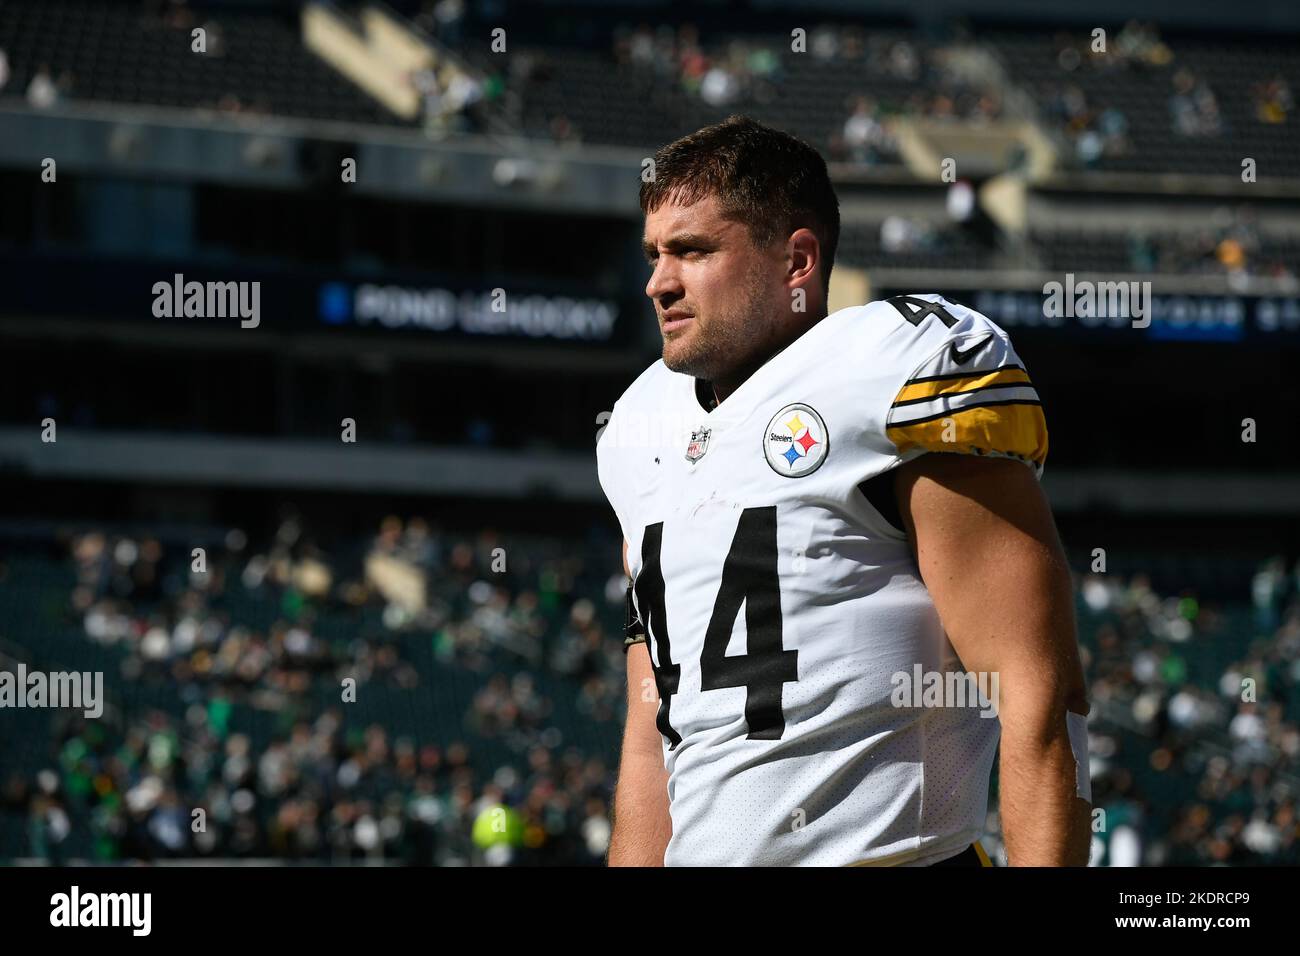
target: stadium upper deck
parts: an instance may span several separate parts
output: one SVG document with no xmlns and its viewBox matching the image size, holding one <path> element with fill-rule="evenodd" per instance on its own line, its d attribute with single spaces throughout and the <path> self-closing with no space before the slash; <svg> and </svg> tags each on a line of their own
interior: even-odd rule
<svg viewBox="0 0 1300 956">
<path fill-rule="evenodd" d="M 1300 81 L 1300 41 L 1281 37 L 1179 32 L 1165 36 L 1149 23 L 1110 24 L 1104 52 L 1097 52 L 1091 24 L 1068 28 L 913 28 L 900 22 L 814 21 L 793 38 L 788 18 L 756 14 L 741 25 L 711 17 L 644 22 L 628 10 L 583 17 L 511 15 L 507 57 L 492 44 L 491 24 L 460 4 L 460 17 L 444 15 L 446 5 L 407 5 L 417 16 L 387 15 L 414 39 L 468 69 L 412 69 L 400 79 L 420 95 L 423 117 L 485 106 L 524 136 L 542 140 L 646 148 L 739 111 L 802 136 L 836 161 L 863 167 L 899 165 L 901 121 L 923 119 L 978 125 L 1021 118 L 1041 125 L 1067 168 L 1237 176 L 1243 156 L 1253 157 L 1270 176 L 1300 177 L 1295 87 Z M 295 5 L 263 8 L 211 4 L 115 3 L 102 0 L 12 0 L 0 8 L 0 48 L 8 57 L 8 82 L 0 84 L 0 95 L 26 94 L 35 104 L 66 98 L 398 125 L 411 123 L 351 82 L 306 42 Z M 346 28 L 365 32 L 355 14 L 373 4 L 329 8 Z M 192 51 L 191 31 L 202 28 L 209 46 L 203 55 Z"/>
</svg>

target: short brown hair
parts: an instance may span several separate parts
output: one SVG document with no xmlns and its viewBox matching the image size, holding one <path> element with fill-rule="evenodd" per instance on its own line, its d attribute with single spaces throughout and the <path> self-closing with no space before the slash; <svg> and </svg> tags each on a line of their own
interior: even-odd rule
<svg viewBox="0 0 1300 956">
<path fill-rule="evenodd" d="M 747 225 L 754 246 L 763 248 L 801 228 L 808 228 L 818 237 L 823 258 L 822 275 L 823 292 L 827 295 L 840 231 L 839 202 L 829 179 L 826 164 L 817 151 L 799 139 L 742 115 L 732 115 L 722 122 L 701 129 L 664 146 L 654 154 L 654 177 L 640 186 L 640 207 L 647 215 L 669 200 L 688 206 L 710 195 L 716 196 L 725 217 Z"/>
</svg>

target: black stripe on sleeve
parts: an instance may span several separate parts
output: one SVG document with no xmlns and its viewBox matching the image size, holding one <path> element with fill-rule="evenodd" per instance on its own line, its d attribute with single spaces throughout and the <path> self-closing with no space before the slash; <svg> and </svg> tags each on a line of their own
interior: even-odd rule
<svg viewBox="0 0 1300 956">
<path fill-rule="evenodd" d="M 919 424 L 954 416 L 970 410 L 989 407 L 1012 405 L 1026 405 L 1041 406 L 1041 401 L 1024 399 L 976 403 L 921 418 L 893 424 L 887 424 L 887 429 L 904 428 Z"/>
<path fill-rule="evenodd" d="M 987 375 L 1006 370 L 1015 370 L 1026 371 L 1021 364 L 1013 363 L 994 368 L 981 370 L 975 369 L 965 372 L 919 377 L 908 380 L 903 387 L 909 385 Z"/>
<path fill-rule="evenodd" d="M 1030 382 L 1019 382 L 1015 383 L 998 383 L 956 392 L 946 393 L 895 402 L 890 408 L 896 408 L 936 401 L 942 399 L 952 398 L 991 390 L 1017 388 L 1034 388 Z"/>
</svg>

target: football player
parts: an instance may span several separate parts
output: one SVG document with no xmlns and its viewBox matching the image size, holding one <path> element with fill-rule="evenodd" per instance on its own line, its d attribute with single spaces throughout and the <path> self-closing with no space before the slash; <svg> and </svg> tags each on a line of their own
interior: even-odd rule
<svg viewBox="0 0 1300 956">
<path fill-rule="evenodd" d="M 1038 478 L 1048 450 L 1047 430 L 1037 392 L 1006 334 L 985 316 L 933 294 L 901 296 L 827 314 L 828 287 L 839 231 L 838 203 L 821 157 L 803 142 L 741 116 L 663 146 L 641 191 L 649 285 L 662 334 L 663 354 L 620 397 L 598 444 L 598 474 L 623 530 L 628 592 L 627 713 L 608 861 L 614 865 L 988 865 L 979 843 L 999 736 L 1002 834 L 1011 865 L 1084 865 L 1089 843 L 1085 689 L 1077 649 L 1069 573 Z"/>
</svg>

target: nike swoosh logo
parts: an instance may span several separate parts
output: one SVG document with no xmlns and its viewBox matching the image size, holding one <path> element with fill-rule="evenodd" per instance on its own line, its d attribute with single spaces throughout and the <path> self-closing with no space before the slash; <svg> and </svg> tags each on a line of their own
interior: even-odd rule
<svg viewBox="0 0 1300 956">
<path fill-rule="evenodd" d="M 958 349 L 957 343 L 953 342 L 950 346 L 950 357 L 953 363 L 959 365 L 963 365 L 992 341 L 993 336 L 991 333 L 979 342 L 963 351 Z"/>
</svg>

